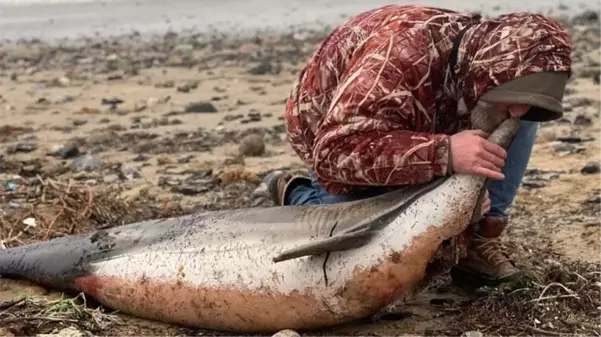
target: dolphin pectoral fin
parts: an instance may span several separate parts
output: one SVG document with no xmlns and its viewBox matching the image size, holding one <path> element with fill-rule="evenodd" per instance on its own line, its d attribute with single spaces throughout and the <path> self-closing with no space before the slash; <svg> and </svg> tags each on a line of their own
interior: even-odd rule
<svg viewBox="0 0 601 337">
<path fill-rule="evenodd" d="M 273 258 L 273 262 L 279 262 L 311 255 L 316 255 L 333 251 L 341 251 L 360 247 L 366 244 L 374 234 L 374 232 L 368 231 L 361 231 L 341 234 L 321 240 L 303 245 L 284 251 Z"/>
</svg>

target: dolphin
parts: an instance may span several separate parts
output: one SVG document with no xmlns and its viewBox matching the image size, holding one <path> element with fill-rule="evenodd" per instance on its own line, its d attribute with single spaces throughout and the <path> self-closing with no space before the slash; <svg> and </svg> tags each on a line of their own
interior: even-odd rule
<svg viewBox="0 0 601 337">
<path fill-rule="evenodd" d="M 0 276 L 30 280 L 48 288 L 86 294 L 104 306 L 138 317 L 191 327 L 243 333 L 269 333 L 285 329 L 308 330 L 340 324 L 373 315 L 395 298 L 416 292 L 437 256 L 450 256 L 451 264 L 459 258 L 452 243 L 462 236 L 478 216 L 487 179 L 469 175 L 452 175 L 424 184 L 404 187 L 386 194 L 363 200 L 330 205 L 287 206 L 206 212 L 167 219 L 145 221 L 97 231 L 83 235 L 64 237 L 16 247 L 0 251 Z M 519 120 L 507 119 L 489 136 L 490 140 L 504 147 L 509 145 L 519 126 Z"/>
</svg>

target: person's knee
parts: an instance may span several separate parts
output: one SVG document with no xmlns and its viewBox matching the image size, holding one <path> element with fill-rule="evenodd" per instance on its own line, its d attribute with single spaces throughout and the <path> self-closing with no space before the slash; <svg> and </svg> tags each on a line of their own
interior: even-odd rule
<svg viewBox="0 0 601 337">
<path fill-rule="evenodd" d="M 322 204 L 321 200 L 317 194 L 317 192 L 314 188 L 307 186 L 302 185 L 294 188 L 290 191 L 288 195 L 285 196 L 285 200 L 284 205 L 301 205 Z"/>
</svg>

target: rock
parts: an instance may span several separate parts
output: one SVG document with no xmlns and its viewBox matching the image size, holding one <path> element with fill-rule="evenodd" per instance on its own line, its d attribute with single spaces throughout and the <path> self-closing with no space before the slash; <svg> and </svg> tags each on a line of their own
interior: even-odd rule
<svg viewBox="0 0 601 337">
<path fill-rule="evenodd" d="M 574 145 L 567 143 L 559 143 L 554 147 L 555 152 L 574 152 L 576 149 Z"/>
<path fill-rule="evenodd" d="M 49 334 L 37 334 L 36 337 L 82 337 L 86 336 L 84 333 L 73 327 L 70 327 L 62 329 L 60 331 L 56 332 L 56 330 Z"/>
<path fill-rule="evenodd" d="M 102 169 L 104 165 L 103 161 L 93 155 L 87 154 L 88 155 L 83 155 L 74 159 L 70 166 L 73 171 L 78 172 L 85 171 L 89 172 L 98 170 Z"/>
<path fill-rule="evenodd" d="M 172 193 L 177 193 L 189 196 L 197 195 L 203 193 L 207 192 L 211 189 L 207 186 L 201 185 L 187 185 L 183 186 L 176 186 L 171 188 Z"/>
<path fill-rule="evenodd" d="M 245 116 L 241 114 L 237 114 L 235 115 L 227 115 L 223 117 L 223 120 L 227 122 L 233 121 L 239 119 L 243 119 L 244 117 Z"/>
<path fill-rule="evenodd" d="M 257 65 L 249 69 L 247 72 L 252 75 L 260 75 L 273 74 L 278 75 L 281 71 L 281 66 L 277 65 L 274 66 L 271 61 L 267 60 L 263 60 Z"/>
<path fill-rule="evenodd" d="M 172 88 L 175 86 L 175 82 L 172 80 L 165 80 L 167 81 L 162 81 L 155 84 L 154 86 L 157 88 Z"/>
<path fill-rule="evenodd" d="M 594 102 L 589 99 L 585 97 L 573 97 L 568 100 L 568 104 L 574 108 L 585 106 L 589 106 L 593 105 Z"/>
<path fill-rule="evenodd" d="M 588 126 L 592 124 L 592 122 L 591 118 L 588 117 L 583 115 L 578 115 L 574 120 L 573 124 L 576 125 L 584 126 Z"/>
<path fill-rule="evenodd" d="M 271 336 L 273 337 L 300 337 L 301 335 L 297 332 L 293 330 L 289 329 L 286 329 L 279 331 Z"/>
<path fill-rule="evenodd" d="M 256 122 L 261 121 L 262 117 L 260 112 L 250 112 L 247 114 L 249 122 Z"/>
<path fill-rule="evenodd" d="M 186 114 L 187 113 L 215 113 L 219 111 L 217 109 L 212 103 L 208 102 L 195 102 L 187 105 L 185 109 Z"/>
<path fill-rule="evenodd" d="M 103 177 L 103 182 L 106 183 L 113 183 L 119 181 L 119 176 L 116 174 L 110 174 Z"/>
<path fill-rule="evenodd" d="M 587 25 L 594 24 L 598 22 L 599 22 L 599 15 L 596 11 L 592 10 L 587 10 L 577 15 L 572 18 L 572 24 L 579 25 Z"/>
<path fill-rule="evenodd" d="M 20 152 L 23 153 L 27 153 L 35 151 L 39 147 L 34 143 L 25 142 L 21 143 L 18 143 L 7 147 L 6 151 L 8 154 L 12 154 Z"/>
<path fill-rule="evenodd" d="M 111 109 L 115 109 L 121 104 L 125 102 L 122 99 L 118 98 L 114 97 L 116 98 L 102 98 L 101 100 L 101 104 L 104 105 L 109 105 Z"/>
<path fill-rule="evenodd" d="M 60 104 L 74 101 L 75 98 L 72 96 L 67 95 L 63 95 L 61 96 L 54 102 Z"/>
<path fill-rule="evenodd" d="M 122 165 L 120 169 L 121 175 L 125 178 L 129 180 L 132 180 L 140 177 L 140 174 L 138 170 L 134 167 L 130 165 L 124 164 L 126 165 Z"/>
<path fill-rule="evenodd" d="M 186 93 L 190 92 L 192 89 L 196 89 L 198 87 L 199 81 L 189 81 L 185 83 L 179 86 L 178 86 L 176 90 L 179 92 Z"/>
<path fill-rule="evenodd" d="M 189 54 L 194 50 L 194 46 L 190 44 L 181 44 L 174 47 L 173 52 L 176 53 L 186 55 L 184 54 Z"/>
<path fill-rule="evenodd" d="M 597 173 L 601 172 L 600 164 L 597 162 L 588 162 L 588 163 L 584 165 L 580 171 L 583 175 L 597 174 Z"/>
<path fill-rule="evenodd" d="M 147 161 L 149 158 L 150 157 L 142 154 L 140 154 L 136 156 L 133 160 L 134 162 L 138 162 Z"/>
<path fill-rule="evenodd" d="M 592 141 L 595 139 L 593 138 L 586 138 L 584 139 L 580 137 L 576 136 L 567 136 L 565 137 L 558 137 L 557 140 L 561 142 L 573 144 L 585 142 Z"/>
<path fill-rule="evenodd" d="M 68 159 L 76 157 L 80 154 L 79 148 L 74 144 L 68 144 L 57 151 L 58 156 L 62 159 Z"/>
<path fill-rule="evenodd" d="M 8 328 L 2 327 L 0 329 L 0 336 L 9 337 L 13 337 L 15 336 Z"/>
<path fill-rule="evenodd" d="M 239 147 L 239 153 L 243 156 L 261 156 L 265 154 L 265 145 L 264 138 L 257 134 L 251 134 L 243 138 Z"/>
<path fill-rule="evenodd" d="M 598 195 L 596 196 L 591 197 L 581 203 L 586 204 L 601 204 L 601 196 Z"/>
<path fill-rule="evenodd" d="M 74 119 L 72 122 L 73 125 L 75 126 L 79 126 L 84 125 L 88 122 L 87 120 L 79 119 Z"/>
<path fill-rule="evenodd" d="M 462 337 L 480 337 L 485 336 L 479 331 L 468 331 L 463 333 Z"/>
<path fill-rule="evenodd" d="M 73 113 L 76 115 L 93 115 L 100 114 L 101 112 L 100 110 L 93 108 L 86 107 L 82 107 L 82 108 Z"/>
</svg>

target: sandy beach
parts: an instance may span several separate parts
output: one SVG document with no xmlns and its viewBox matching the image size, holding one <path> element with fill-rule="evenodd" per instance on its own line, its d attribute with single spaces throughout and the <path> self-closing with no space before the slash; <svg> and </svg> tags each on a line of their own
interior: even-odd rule
<svg viewBox="0 0 601 337">
<path fill-rule="evenodd" d="M 208 210 L 272 206 L 270 199 L 253 192 L 262 176 L 274 169 L 306 169 L 287 143 L 283 120 L 285 100 L 301 67 L 333 24 L 337 24 L 347 16 L 384 2 L 349 1 L 343 6 L 332 1 L 295 1 L 277 7 L 277 15 L 261 10 L 271 2 L 249 2 L 232 15 L 230 1 L 210 2 L 178 1 L 168 5 L 158 0 L 101 2 L 26 5 L 0 3 L 0 26 L 4 43 L 0 46 L 0 242 L 3 248 L 141 220 Z M 570 5 L 505 1 L 503 6 L 484 6 L 484 2 L 458 6 L 442 1 L 427 4 L 495 14 L 512 10 L 537 10 L 559 16 L 572 33 L 574 70 L 564 101 L 566 113 L 563 119 L 542 124 L 522 188 L 511 211 L 512 222 L 505 238 L 515 259 L 546 276 L 540 282 L 569 282 L 576 272 L 588 281 L 579 291 L 593 302 L 557 301 L 553 310 L 530 307 L 514 297 L 488 293 L 488 299 L 469 300 L 460 291 L 429 292 L 407 308 L 407 315 L 376 322 L 359 322 L 318 333 L 324 335 L 394 335 L 417 334 L 456 335 L 475 329 L 487 334 L 540 334 L 536 329 L 553 333 L 601 333 L 600 312 L 588 308 L 600 305 L 598 265 L 601 261 L 600 234 L 600 63 L 599 4 L 593 1 Z M 192 330 L 119 315 L 124 324 L 91 325 L 31 320 L 24 323 L 1 324 L 10 317 L 32 317 L 45 308 L 36 301 L 0 309 L 0 331 L 4 336 L 58 333 L 63 329 L 73 329 L 81 335 L 206 335 L 218 332 Z M 61 295 L 28 283 L 0 279 L 0 302 L 9 301 L 22 292 L 55 300 Z M 437 295 L 446 298 L 444 305 L 432 304 Z M 563 321 L 552 318 L 563 313 Z M 515 317 L 506 313 L 520 311 Z M 541 295 L 533 290 L 529 296 Z"/>
</svg>

